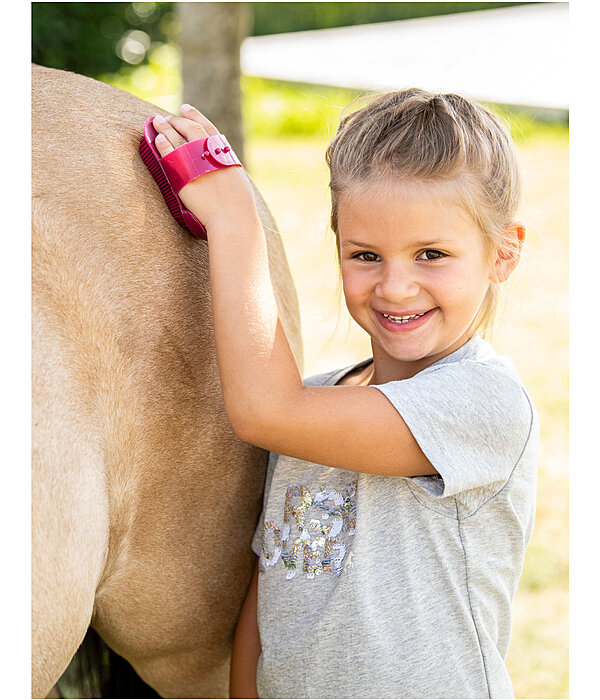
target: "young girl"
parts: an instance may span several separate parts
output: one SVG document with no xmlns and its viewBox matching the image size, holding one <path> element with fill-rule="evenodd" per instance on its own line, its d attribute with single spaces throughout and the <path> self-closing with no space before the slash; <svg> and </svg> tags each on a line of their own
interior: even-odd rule
<svg viewBox="0 0 600 700">
<path fill-rule="evenodd" d="M 217 353 L 227 416 L 239 438 L 271 451 L 262 515 L 254 540 L 257 566 L 236 630 L 231 677 L 231 697 L 300 698 L 512 698 L 513 690 L 505 665 L 511 629 L 511 607 L 533 525 L 538 432 L 536 413 L 510 359 L 500 356 L 476 333 L 493 314 L 497 290 L 516 267 L 526 231 L 514 218 L 519 199 L 519 178 L 513 145 L 499 121 L 486 109 L 454 94 L 436 95 L 415 88 L 376 97 L 343 120 L 326 154 L 331 173 L 332 215 L 347 307 L 354 320 L 371 336 L 373 358 L 302 382 L 278 317 L 268 271 L 265 241 L 248 180 L 239 166 L 198 177 L 182 189 L 179 197 L 207 228 Z M 155 120 L 157 148 L 163 156 L 186 142 L 218 132 L 196 109 L 184 105 L 181 116 Z"/>
</svg>

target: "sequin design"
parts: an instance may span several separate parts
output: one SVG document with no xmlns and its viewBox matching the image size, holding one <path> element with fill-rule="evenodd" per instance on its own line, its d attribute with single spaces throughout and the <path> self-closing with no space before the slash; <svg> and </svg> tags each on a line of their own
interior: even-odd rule
<svg viewBox="0 0 600 700">
<path fill-rule="evenodd" d="M 262 551 L 264 558 L 263 564 L 267 566 L 272 566 L 276 564 L 281 554 L 281 531 L 274 521 L 265 522 L 262 535 Z M 272 536 L 272 543 L 270 547 L 268 541 L 270 533 Z"/>
<path fill-rule="evenodd" d="M 259 563 L 259 571 L 263 573 L 281 561 L 287 579 L 293 579 L 300 570 L 309 580 L 324 574 L 341 575 L 344 569 L 343 565 L 348 549 L 348 538 L 354 535 L 356 526 L 356 504 L 358 481 L 354 480 L 341 492 L 321 486 L 314 496 L 303 484 L 288 487 L 285 498 L 282 528 L 274 521 L 265 522 L 262 535 L 262 550 Z"/>
</svg>

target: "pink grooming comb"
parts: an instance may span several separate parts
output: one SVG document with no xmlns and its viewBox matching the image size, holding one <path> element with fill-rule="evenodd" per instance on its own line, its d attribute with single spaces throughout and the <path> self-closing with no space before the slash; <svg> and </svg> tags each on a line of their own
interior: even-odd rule
<svg viewBox="0 0 600 700">
<path fill-rule="evenodd" d="M 187 142 L 162 158 L 155 146 L 154 141 L 158 133 L 152 125 L 154 117 L 150 117 L 144 124 L 144 134 L 140 142 L 139 151 L 144 163 L 157 183 L 168 207 L 172 215 L 179 224 L 193 236 L 206 240 L 207 236 L 205 227 L 191 212 L 186 209 L 177 194 L 188 182 L 206 173 L 223 168 L 241 164 L 225 137 L 220 134 L 203 139 Z"/>
</svg>

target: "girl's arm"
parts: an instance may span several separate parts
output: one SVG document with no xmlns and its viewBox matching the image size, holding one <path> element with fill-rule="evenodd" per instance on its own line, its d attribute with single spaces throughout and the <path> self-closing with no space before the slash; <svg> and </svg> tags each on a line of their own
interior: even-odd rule
<svg viewBox="0 0 600 700">
<path fill-rule="evenodd" d="M 261 650 L 257 617 L 258 558 L 257 558 L 252 580 L 242 607 L 235 631 L 232 652 L 230 675 L 230 698 L 258 698 L 256 682 L 256 675 L 257 665 Z"/>
<path fill-rule="evenodd" d="M 217 356 L 226 411 L 234 432 L 243 440 L 269 450 L 301 459 L 353 471 L 390 475 L 416 476 L 436 473 L 396 410 L 382 393 L 372 387 L 307 387 L 303 385 L 279 317 L 269 273 L 266 239 L 255 207 L 252 187 L 242 168 L 233 167 L 203 175 L 185 186 L 178 194 L 186 206 L 202 221 L 208 232 L 211 283 Z M 194 108 L 184 111 L 186 117 L 172 117 L 166 122 L 155 122 L 156 129 L 169 140 L 157 139 L 156 145 L 162 156 L 187 141 L 203 138 L 219 131 Z"/>
</svg>

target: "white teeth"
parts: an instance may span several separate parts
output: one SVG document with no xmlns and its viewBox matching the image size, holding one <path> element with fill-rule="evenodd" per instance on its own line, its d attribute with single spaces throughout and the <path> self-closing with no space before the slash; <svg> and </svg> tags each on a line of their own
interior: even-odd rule
<svg viewBox="0 0 600 700">
<path fill-rule="evenodd" d="M 412 315 L 400 316 L 392 316 L 388 314 L 382 313 L 384 317 L 396 323 L 405 323 L 409 321 L 423 316 L 425 312 L 424 313 Z"/>
</svg>

